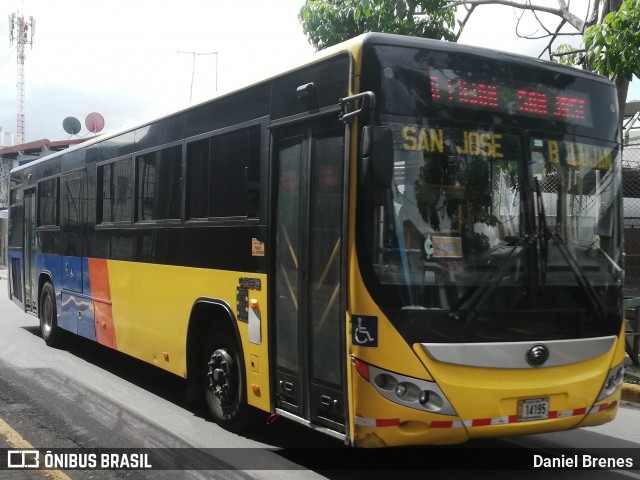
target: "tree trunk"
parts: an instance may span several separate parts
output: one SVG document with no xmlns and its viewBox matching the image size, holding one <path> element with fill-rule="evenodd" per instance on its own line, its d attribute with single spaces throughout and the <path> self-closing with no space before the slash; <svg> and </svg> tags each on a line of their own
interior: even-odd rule
<svg viewBox="0 0 640 480">
<path fill-rule="evenodd" d="M 625 79 L 617 78 L 615 82 L 617 89 L 619 112 L 619 127 L 622 136 L 622 127 L 624 119 L 624 114 L 628 90 L 630 79 Z M 619 11 L 624 0 L 609 0 L 604 3 L 601 21 L 609 13 Z"/>
<path fill-rule="evenodd" d="M 618 100 L 619 110 L 619 128 L 622 136 L 623 133 L 622 128 L 623 124 L 626 101 L 630 80 L 626 79 L 617 79 L 616 82 Z"/>
<path fill-rule="evenodd" d="M 602 20 L 608 13 L 613 12 L 617 12 L 621 7 L 624 0 L 609 0 L 605 2 L 603 6 L 602 17 L 599 22 L 602 22 Z"/>
</svg>

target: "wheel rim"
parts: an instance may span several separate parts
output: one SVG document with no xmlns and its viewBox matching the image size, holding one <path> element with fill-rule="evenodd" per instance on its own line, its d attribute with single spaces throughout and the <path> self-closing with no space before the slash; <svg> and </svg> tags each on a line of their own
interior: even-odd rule
<svg viewBox="0 0 640 480">
<path fill-rule="evenodd" d="M 227 350 L 222 348 L 216 350 L 212 355 L 208 365 L 208 372 L 209 390 L 215 397 L 221 405 L 226 406 L 234 403 L 237 397 L 237 388 L 238 382 L 236 365 L 233 358 Z"/>
<path fill-rule="evenodd" d="M 43 299 L 42 310 L 43 326 L 46 333 L 51 332 L 53 323 L 53 317 L 52 319 L 53 312 L 52 303 L 51 299 L 49 295 L 45 295 Z"/>
</svg>

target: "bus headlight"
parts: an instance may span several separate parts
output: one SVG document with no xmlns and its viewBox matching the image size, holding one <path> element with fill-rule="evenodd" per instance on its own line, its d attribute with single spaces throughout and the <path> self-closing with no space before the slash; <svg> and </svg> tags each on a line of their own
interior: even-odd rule
<svg viewBox="0 0 640 480">
<path fill-rule="evenodd" d="M 608 373 L 596 402 L 600 401 L 610 396 L 615 393 L 622 383 L 624 378 L 624 366 L 622 362 L 611 369 Z"/>
<path fill-rule="evenodd" d="M 401 398 L 405 396 L 407 392 L 407 386 L 403 383 L 398 383 L 395 388 L 395 393 L 397 397 Z"/>
<path fill-rule="evenodd" d="M 384 397 L 391 402 L 415 409 L 439 414 L 457 416 L 456 412 L 436 383 L 402 375 L 381 369 L 365 363 L 357 359 L 354 359 L 356 369 L 363 378 L 368 382 Z"/>
</svg>

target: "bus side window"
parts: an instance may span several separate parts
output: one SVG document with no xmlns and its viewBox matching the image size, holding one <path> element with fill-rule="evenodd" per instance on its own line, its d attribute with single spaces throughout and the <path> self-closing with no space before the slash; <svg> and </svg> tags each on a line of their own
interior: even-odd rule
<svg viewBox="0 0 640 480">
<path fill-rule="evenodd" d="M 137 179 L 138 183 L 137 194 L 137 221 L 180 219 L 181 199 L 181 188 L 180 184 L 181 172 L 181 157 L 182 147 L 178 145 L 161 150 L 141 155 L 135 158 L 138 170 Z"/>
<path fill-rule="evenodd" d="M 206 200 L 209 196 L 209 139 L 204 139 L 187 144 L 187 155 L 186 210 L 186 219 L 206 219 L 208 216 L 208 203 Z"/>
<path fill-rule="evenodd" d="M 133 167 L 131 157 L 108 164 L 104 165 L 98 167 L 99 190 L 98 201 L 98 223 L 112 223 L 125 222 L 130 223 L 132 218 L 133 204 Z"/>
<path fill-rule="evenodd" d="M 59 224 L 58 215 L 59 183 L 59 178 L 53 178 L 48 180 L 40 182 L 38 186 L 38 226 L 56 226 Z"/>
<path fill-rule="evenodd" d="M 187 179 L 186 183 L 187 219 L 199 219 L 236 217 L 255 218 L 259 215 L 261 136 L 261 125 L 254 125 L 247 128 L 240 129 L 192 142 L 187 145 Z"/>
<path fill-rule="evenodd" d="M 256 125 L 251 127 L 235 131 L 211 138 L 211 185 L 209 211 L 210 217 L 256 217 L 258 213 L 260 154 L 260 126 Z"/>
</svg>

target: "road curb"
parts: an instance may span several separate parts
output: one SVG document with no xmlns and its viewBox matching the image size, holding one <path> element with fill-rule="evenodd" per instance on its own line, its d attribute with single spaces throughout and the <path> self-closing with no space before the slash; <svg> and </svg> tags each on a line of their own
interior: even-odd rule
<svg viewBox="0 0 640 480">
<path fill-rule="evenodd" d="M 640 405 L 640 385 L 631 384 L 627 383 L 622 383 L 622 391 L 621 400 L 623 401 L 635 403 Z"/>
</svg>

